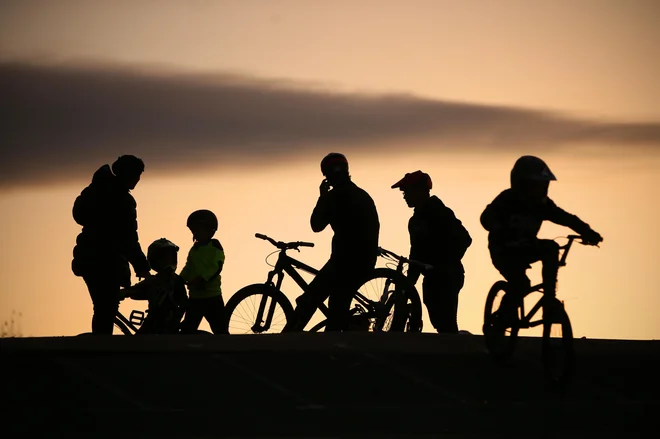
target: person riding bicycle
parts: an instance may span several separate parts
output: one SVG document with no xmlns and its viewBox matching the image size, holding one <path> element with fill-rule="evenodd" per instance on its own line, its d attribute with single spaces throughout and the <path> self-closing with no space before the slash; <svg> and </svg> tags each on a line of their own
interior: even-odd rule
<svg viewBox="0 0 660 439">
<path fill-rule="evenodd" d="M 486 207 L 480 218 L 482 226 L 489 232 L 488 238 L 490 255 L 493 264 L 510 285 L 512 294 L 504 294 L 500 316 L 507 322 L 516 318 L 516 306 L 531 286 L 526 270 L 530 268 L 531 263 L 541 261 L 543 265 L 542 272 L 544 293 L 555 296 L 559 261 L 559 245 L 553 240 L 536 238 L 542 224 L 545 220 L 570 228 L 582 236 L 585 242 L 596 244 L 602 241 L 602 237 L 586 223 L 576 216 L 567 212 L 556 205 L 548 196 L 549 183 L 557 179 L 543 160 L 535 156 L 526 155 L 517 159 L 511 171 L 510 178 L 511 187 L 503 191 Z"/>
<path fill-rule="evenodd" d="M 472 241 L 470 234 L 451 209 L 444 204 L 436 195 L 430 195 L 432 181 L 429 175 L 419 170 L 407 174 L 390 188 L 400 189 L 408 206 L 415 210 L 408 224 L 411 245 L 409 258 L 431 265 L 433 269 L 424 271 L 423 290 L 423 300 L 428 312 L 430 321 L 438 333 L 458 333 L 457 315 L 459 294 L 464 284 L 465 274 L 463 265 L 461 261 Z M 408 269 L 407 276 L 414 286 L 422 273 L 417 266 L 411 265 Z"/>
<path fill-rule="evenodd" d="M 172 242 L 164 238 L 160 238 L 152 243 L 148 248 L 147 257 L 151 267 L 156 273 L 135 285 L 121 290 L 121 299 L 128 297 L 134 300 L 148 300 L 148 314 L 137 333 L 141 334 L 174 334 L 179 333 L 181 321 L 186 308 L 187 294 L 184 280 L 176 272 L 179 247 Z"/>
<path fill-rule="evenodd" d="M 311 229 L 316 233 L 322 232 L 329 224 L 334 232 L 331 255 L 328 261 L 311 282 L 307 291 L 298 297 L 294 319 L 285 326 L 284 331 L 302 331 L 315 312 L 319 304 L 329 297 L 328 309 L 329 313 L 326 331 L 337 331 L 350 329 L 350 306 L 354 294 L 374 269 L 378 255 L 378 244 L 380 225 L 376 206 L 370 195 L 351 180 L 348 161 L 343 154 L 333 152 L 323 158 L 320 165 L 322 174 L 325 178 L 320 185 L 320 195 L 314 208 L 310 220 Z"/>
<path fill-rule="evenodd" d="M 150 267 L 141 247 L 138 236 L 137 211 L 136 202 L 130 192 L 135 188 L 144 170 L 143 160 L 131 155 L 122 155 L 111 165 L 106 164 L 100 167 L 94 174 L 90 185 L 85 188 L 75 200 L 72 211 L 73 218 L 82 228 L 73 250 L 72 270 L 75 275 L 83 278 L 93 302 L 92 333 L 112 335 L 115 317 L 119 306 L 118 294 L 121 287 L 128 287 L 131 283 L 130 263 L 133 267 L 138 278 L 144 278 L 149 275 Z"/>
<path fill-rule="evenodd" d="M 225 259 L 224 249 L 220 242 L 214 236 L 218 228 L 218 220 L 215 214 L 209 210 L 202 209 L 192 212 L 187 219 L 187 225 L 193 236 L 194 243 L 188 254 L 186 263 L 180 274 L 188 286 L 189 296 L 186 312 L 181 328 L 181 333 L 196 333 L 203 317 L 206 319 L 214 334 L 228 334 L 225 309 L 221 287 L 221 273 Z"/>
</svg>

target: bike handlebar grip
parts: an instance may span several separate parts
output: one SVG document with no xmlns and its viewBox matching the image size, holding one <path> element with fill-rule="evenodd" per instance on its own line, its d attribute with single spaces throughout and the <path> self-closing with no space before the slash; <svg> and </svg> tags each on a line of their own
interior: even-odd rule
<svg viewBox="0 0 660 439">
<path fill-rule="evenodd" d="M 303 247 L 314 247 L 315 244 L 310 242 L 300 242 L 299 245 Z"/>
<path fill-rule="evenodd" d="M 267 236 L 259 233 L 257 233 L 256 232 L 255 237 L 260 239 L 267 240 L 268 238 Z"/>
</svg>

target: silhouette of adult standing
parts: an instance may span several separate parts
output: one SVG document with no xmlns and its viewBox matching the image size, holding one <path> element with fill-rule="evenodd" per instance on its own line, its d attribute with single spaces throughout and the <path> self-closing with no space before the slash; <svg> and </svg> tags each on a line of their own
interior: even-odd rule
<svg viewBox="0 0 660 439">
<path fill-rule="evenodd" d="M 320 186 L 320 194 L 310 219 L 311 228 L 316 233 L 323 231 L 329 225 L 334 232 L 331 257 L 311 282 L 307 291 L 298 298 L 294 321 L 287 324 L 283 331 L 302 331 L 313 315 L 319 304 L 329 297 L 328 308 L 329 313 L 326 331 L 339 331 L 348 329 L 350 308 L 353 295 L 373 270 L 376 264 L 380 224 L 375 203 L 368 193 L 352 182 L 346 157 L 339 153 L 329 153 L 321 162 L 321 171 L 325 177 Z"/>
<path fill-rule="evenodd" d="M 465 276 L 462 258 L 472 243 L 472 238 L 467 230 L 451 209 L 447 206 L 435 195 L 431 195 L 432 183 L 430 176 L 420 170 L 406 174 L 400 181 L 392 185 L 392 189 L 399 188 L 402 192 L 407 205 L 415 210 L 408 224 L 411 245 L 410 258 L 433 266 L 433 269 L 421 271 L 416 266 L 410 266 L 407 275 L 412 284 L 416 284 L 419 278 L 423 273 L 423 299 L 428 311 L 430 321 L 438 333 L 458 333 L 457 317 L 459 294 L 464 285 Z"/>
<path fill-rule="evenodd" d="M 150 269 L 149 264 L 139 242 L 138 233 L 136 202 L 130 192 L 137 185 L 144 170 L 143 160 L 131 155 L 122 155 L 111 166 L 107 164 L 100 167 L 94 174 L 90 185 L 86 187 L 76 199 L 72 211 L 74 220 L 83 227 L 81 232 L 77 237 L 73 253 L 72 270 L 75 275 L 82 277 L 86 284 L 93 303 L 92 334 L 112 334 L 115 316 L 119 305 L 119 288 L 130 286 L 131 277 L 129 263 L 132 265 L 138 278 L 148 277 Z"/>
</svg>

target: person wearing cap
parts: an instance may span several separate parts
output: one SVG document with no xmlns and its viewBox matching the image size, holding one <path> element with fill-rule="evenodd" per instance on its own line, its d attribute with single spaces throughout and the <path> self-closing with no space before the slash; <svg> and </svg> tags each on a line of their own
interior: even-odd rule
<svg viewBox="0 0 660 439">
<path fill-rule="evenodd" d="M 408 223 L 410 238 L 410 258 L 433 266 L 423 272 L 415 266 L 409 266 L 407 276 L 413 284 L 417 284 L 420 274 L 424 276 L 422 288 L 423 294 L 423 301 L 426 306 L 431 323 L 438 333 L 458 333 L 457 315 L 459 294 L 464 284 L 465 275 L 462 258 L 473 241 L 469 233 L 451 209 L 444 204 L 437 196 L 431 195 L 432 181 L 429 175 L 418 170 L 407 174 L 399 181 L 392 185 L 392 189 L 400 189 L 403 193 L 403 197 L 409 207 L 413 208 L 414 212 Z"/>
<path fill-rule="evenodd" d="M 544 161 L 537 156 L 525 155 L 517 159 L 510 173 L 510 188 L 504 190 L 486 207 L 480 218 L 481 224 L 488 232 L 488 245 L 492 263 L 512 287 L 511 294 L 506 294 L 502 299 L 500 315 L 503 320 L 515 319 L 516 305 L 530 286 L 530 281 L 526 274 L 526 270 L 531 268 L 529 264 L 539 261 L 543 264 L 542 273 L 544 293 L 555 296 L 559 259 L 559 246 L 554 240 L 538 239 L 537 235 L 543 222 L 547 220 L 570 228 L 581 235 L 588 242 L 599 243 L 603 238 L 578 217 L 561 209 L 548 196 L 549 183 L 557 179 Z"/>
<path fill-rule="evenodd" d="M 310 219 L 311 228 L 316 233 L 322 232 L 329 225 L 334 232 L 330 258 L 311 282 L 307 291 L 298 297 L 294 319 L 285 326 L 284 331 L 302 331 L 313 315 L 318 305 L 328 298 L 329 315 L 326 331 L 348 330 L 350 306 L 354 293 L 368 277 L 375 267 L 378 255 L 378 244 L 380 225 L 376 206 L 371 196 L 352 181 L 346 156 L 339 153 L 330 153 L 321 160 L 321 172 L 325 177 L 320 186 L 320 194 Z"/>
<path fill-rule="evenodd" d="M 105 164 L 95 172 L 90 183 L 75 200 L 72 212 L 73 218 L 82 228 L 73 250 L 72 270 L 75 275 L 84 279 L 93 303 L 92 334 L 113 334 L 114 320 L 118 310 L 120 288 L 130 286 L 131 278 L 129 263 L 133 267 L 138 278 L 145 278 L 149 276 L 150 266 L 139 242 L 137 216 L 137 204 L 130 192 L 135 188 L 144 170 L 143 160 L 131 155 L 122 155 L 111 165 Z"/>
</svg>

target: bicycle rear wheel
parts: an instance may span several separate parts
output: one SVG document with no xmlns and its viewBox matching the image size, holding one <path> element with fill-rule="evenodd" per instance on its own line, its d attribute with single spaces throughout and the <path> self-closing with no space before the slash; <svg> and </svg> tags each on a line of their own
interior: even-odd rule
<svg viewBox="0 0 660 439">
<path fill-rule="evenodd" d="M 562 390 L 569 384 L 573 374 L 575 361 L 574 341 L 572 327 L 568 316 L 562 303 L 557 298 L 552 298 L 549 302 L 550 306 L 544 306 L 543 315 L 543 334 L 542 349 L 544 372 L 547 384 L 556 389 Z"/>
<path fill-rule="evenodd" d="M 234 294 L 226 304 L 227 326 L 228 334 L 245 334 L 280 333 L 288 321 L 293 319 L 294 310 L 288 298 L 279 290 L 266 284 L 254 284 L 245 287 Z"/>
<path fill-rule="evenodd" d="M 504 281 L 497 281 L 491 288 L 487 297 L 484 314 L 484 323 L 483 328 L 484 338 L 488 352 L 495 359 L 499 361 L 509 358 L 513 353 L 515 349 L 519 329 L 515 322 L 508 322 L 502 318 L 502 314 L 500 310 L 502 298 L 508 293 L 508 283 Z M 519 308 L 516 308 L 516 315 L 519 315 Z"/>
<path fill-rule="evenodd" d="M 422 311 L 420 298 L 415 286 L 411 284 L 407 277 L 397 271 L 386 268 L 376 268 L 362 285 L 358 288 L 351 305 L 351 313 L 349 330 L 380 332 L 399 331 L 420 332 L 422 328 Z M 310 329 L 310 332 L 324 331 L 328 320 L 323 320 Z"/>
</svg>

